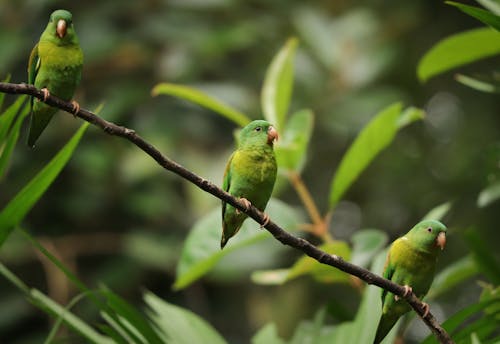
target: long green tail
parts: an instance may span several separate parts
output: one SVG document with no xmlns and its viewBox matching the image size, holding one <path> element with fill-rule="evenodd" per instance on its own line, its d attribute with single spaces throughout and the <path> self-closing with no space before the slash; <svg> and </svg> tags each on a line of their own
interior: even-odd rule
<svg viewBox="0 0 500 344">
<path fill-rule="evenodd" d="M 381 318 L 378 326 L 376 335 L 373 343 L 375 344 L 379 344 L 386 336 L 398 320 L 399 316 L 392 316 L 387 314 L 383 314 Z"/>
<path fill-rule="evenodd" d="M 41 134 L 47 126 L 55 113 L 57 112 L 57 108 L 51 107 L 43 103 L 36 103 L 36 100 L 33 106 L 31 114 L 30 125 L 28 140 L 28 146 L 32 148 L 34 147 L 35 143 Z"/>
</svg>

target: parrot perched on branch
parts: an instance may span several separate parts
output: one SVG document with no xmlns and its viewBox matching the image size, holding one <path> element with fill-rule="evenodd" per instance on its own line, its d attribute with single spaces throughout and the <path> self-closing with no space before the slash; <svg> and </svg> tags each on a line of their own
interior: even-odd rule
<svg viewBox="0 0 500 344">
<path fill-rule="evenodd" d="M 263 212 L 269 200 L 275 183 L 277 172 L 277 165 L 273 145 L 274 141 L 278 139 L 278 134 L 276 130 L 269 122 L 262 120 L 257 120 L 250 123 L 242 129 L 239 135 L 238 148 L 231 156 L 227 164 L 224 175 L 222 188 L 232 195 L 241 199 L 247 207 L 251 204 Z M 223 201 L 222 206 L 222 227 L 221 249 L 226 245 L 228 240 L 238 232 L 247 215 Z M 267 215 L 264 224 L 270 220 Z"/>
<path fill-rule="evenodd" d="M 38 42 L 34 47 L 30 55 L 28 69 L 28 82 L 44 92 L 45 99 L 51 94 L 68 101 L 73 97 L 76 88 L 80 81 L 83 63 L 83 54 L 76 34 L 73 25 L 71 13 L 65 10 L 56 10 L 51 14 L 49 22 Z M 55 113 L 58 109 L 31 98 L 31 120 L 28 141 L 28 146 L 33 147 L 35 143 Z M 79 111 L 79 104 L 72 100 L 74 114 Z"/>
<path fill-rule="evenodd" d="M 405 295 L 412 291 L 420 299 L 424 297 L 428 291 L 433 280 L 438 256 L 445 246 L 446 242 L 446 233 L 447 227 L 440 222 L 433 220 L 425 220 L 414 226 L 408 233 L 394 241 L 389 250 L 386 261 L 383 274 L 385 278 L 390 280 L 405 287 L 406 291 Z M 409 305 L 406 301 L 383 289 L 382 294 L 382 313 L 375 338 L 374 343 L 380 343 L 385 337 L 400 317 L 411 309 Z M 425 304 L 427 314 L 429 305 Z"/>
</svg>

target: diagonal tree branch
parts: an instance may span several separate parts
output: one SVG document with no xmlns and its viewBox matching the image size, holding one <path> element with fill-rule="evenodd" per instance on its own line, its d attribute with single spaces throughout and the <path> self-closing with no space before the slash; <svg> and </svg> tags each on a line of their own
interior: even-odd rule
<svg viewBox="0 0 500 344">
<path fill-rule="evenodd" d="M 321 263 L 329 265 L 359 278 L 369 284 L 373 284 L 405 299 L 434 334 L 440 343 L 454 343 L 450 336 L 440 325 L 436 318 L 429 312 L 425 315 L 425 307 L 423 302 L 417 298 L 414 293 L 409 293 L 405 296 L 405 288 L 371 272 L 363 268 L 345 261 L 339 256 L 326 253 L 305 240 L 289 233 L 271 220 L 264 227 L 280 242 L 299 250 Z M 163 155 L 159 150 L 139 136 L 135 131 L 104 120 L 88 110 L 82 108 L 74 115 L 99 127 L 109 134 L 125 138 L 141 149 L 165 169 L 170 171 L 189 181 L 205 191 L 239 209 L 260 224 L 265 222 L 264 213 L 251 205 L 248 210 L 243 203 L 211 182 L 197 175 Z M 50 105 L 73 114 L 73 104 L 51 95 L 45 101 L 43 92 L 31 85 L 0 82 L 0 92 L 12 94 L 25 94 L 33 96 Z"/>
</svg>

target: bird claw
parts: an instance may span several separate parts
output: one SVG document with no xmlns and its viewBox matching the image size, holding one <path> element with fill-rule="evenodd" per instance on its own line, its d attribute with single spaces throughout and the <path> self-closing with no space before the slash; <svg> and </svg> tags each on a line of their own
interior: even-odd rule
<svg viewBox="0 0 500 344">
<path fill-rule="evenodd" d="M 402 287 L 406 290 L 405 291 L 403 295 L 405 297 L 410 293 L 412 293 L 412 288 L 410 286 L 406 285 L 405 285 Z"/>
<path fill-rule="evenodd" d="M 79 103 L 74 100 L 72 100 L 71 103 L 73 106 L 72 111 L 75 117 L 76 117 L 76 116 L 80 110 L 80 106 Z"/>
<path fill-rule="evenodd" d="M 406 285 L 403 286 L 404 290 L 403 297 L 405 297 L 412 292 L 412 288 L 410 286 Z M 397 295 L 394 296 L 395 301 L 397 301 L 401 298 Z"/>
<path fill-rule="evenodd" d="M 430 306 L 426 303 L 423 302 L 423 305 L 424 313 L 422 317 L 423 318 L 427 317 L 427 314 L 428 316 L 430 310 Z"/>
<path fill-rule="evenodd" d="M 251 202 L 249 201 L 245 198 L 241 197 L 240 199 L 239 197 L 240 202 L 242 202 L 243 203 L 246 210 L 250 210 L 249 209 L 251 205 Z M 240 214 L 240 210 L 238 209 L 236 209 L 236 213 L 239 214 Z"/>
<path fill-rule="evenodd" d="M 261 229 L 267 225 L 270 221 L 270 218 L 268 214 L 264 213 L 263 217 L 264 219 L 263 223 L 260 225 L 260 229 Z"/>
<path fill-rule="evenodd" d="M 50 93 L 48 89 L 44 87 L 40 90 L 43 94 L 43 101 L 45 102 L 48 98 L 50 95 Z M 41 101 L 37 98 L 36 99 L 37 101 Z"/>
</svg>

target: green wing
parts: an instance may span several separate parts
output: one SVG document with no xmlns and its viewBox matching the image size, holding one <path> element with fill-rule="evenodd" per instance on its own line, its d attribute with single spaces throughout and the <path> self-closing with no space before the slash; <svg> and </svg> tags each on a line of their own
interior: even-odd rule
<svg viewBox="0 0 500 344">
<path fill-rule="evenodd" d="M 233 159 L 234 153 L 233 151 L 233 153 L 230 157 L 225 168 L 225 170 L 223 180 L 222 189 L 227 192 L 229 192 L 230 187 L 231 183 L 231 164 Z M 224 201 L 222 201 L 222 217 L 224 220 L 224 216 L 226 211 L 227 203 Z"/>
<path fill-rule="evenodd" d="M 32 50 L 29 58 L 28 75 L 28 83 L 30 84 L 34 84 L 36 76 L 37 73 L 40 67 L 40 61 L 38 53 L 38 44 L 36 44 Z"/>
<path fill-rule="evenodd" d="M 37 43 L 32 50 L 29 58 L 28 73 L 28 84 L 34 85 L 36 76 L 40 68 L 40 64 L 41 64 L 38 52 L 38 43 Z M 31 97 L 30 106 L 32 111 L 33 105 L 34 97 Z"/>
<path fill-rule="evenodd" d="M 383 273 L 383 277 L 391 281 L 395 270 L 394 265 L 391 263 L 390 258 L 390 248 L 386 259 L 386 260 Z M 384 302 L 385 298 L 387 294 L 387 290 L 383 289 L 382 290 L 382 305 Z"/>
</svg>

